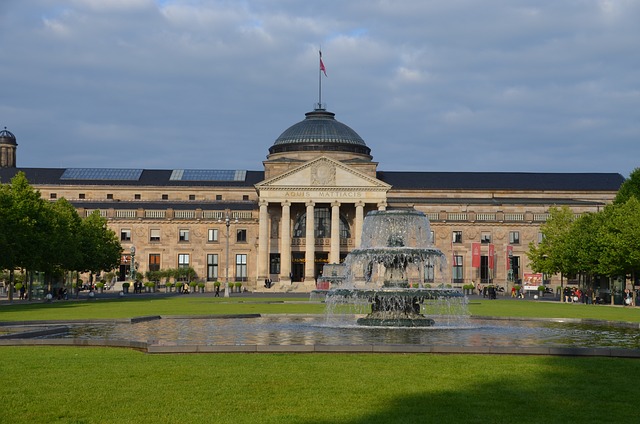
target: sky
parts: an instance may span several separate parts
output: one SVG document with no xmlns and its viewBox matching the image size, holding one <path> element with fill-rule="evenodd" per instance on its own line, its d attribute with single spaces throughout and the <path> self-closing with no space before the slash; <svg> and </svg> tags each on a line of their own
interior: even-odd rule
<svg viewBox="0 0 640 424">
<path fill-rule="evenodd" d="M 615 172 L 627 177 L 640 163 L 640 0 L 629 0 L 153 0 L 0 0 L 0 125 L 15 134 L 18 144 L 17 167 L 197 169 L 262 170 L 269 148 L 284 130 L 303 119 L 319 100 L 319 82 L 322 104 L 363 138 L 382 171 Z M 328 75 L 319 72 L 319 49 Z"/>
</svg>

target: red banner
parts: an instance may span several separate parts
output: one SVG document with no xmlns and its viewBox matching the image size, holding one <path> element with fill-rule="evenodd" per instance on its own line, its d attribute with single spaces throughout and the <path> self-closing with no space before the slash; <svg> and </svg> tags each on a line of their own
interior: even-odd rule
<svg viewBox="0 0 640 424">
<path fill-rule="evenodd" d="M 489 264 L 489 269 L 492 270 L 495 268 L 495 248 L 494 244 L 489 244 L 489 256 L 488 260 Z"/>
<path fill-rule="evenodd" d="M 472 267 L 479 268 L 481 265 L 481 244 L 479 243 L 472 243 Z"/>
<path fill-rule="evenodd" d="M 506 255 L 506 269 L 507 271 L 511 269 L 511 261 L 510 259 L 513 255 L 513 246 L 509 245 L 507 246 Z"/>
</svg>

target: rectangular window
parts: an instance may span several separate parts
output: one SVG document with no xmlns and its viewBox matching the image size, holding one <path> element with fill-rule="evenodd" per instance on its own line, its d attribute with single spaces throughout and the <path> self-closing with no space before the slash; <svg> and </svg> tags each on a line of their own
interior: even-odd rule
<svg viewBox="0 0 640 424">
<path fill-rule="evenodd" d="M 434 245 L 435 243 L 435 234 L 433 230 L 431 230 L 429 236 L 429 243 L 430 245 Z"/>
<path fill-rule="evenodd" d="M 208 229 L 208 237 L 207 241 L 210 242 L 218 242 L 218 229 Z"/>
<path fill-rule="evenodd" d="M 490 244 L 491 242 L 491 233 L 489 232 L 482 232 L 481 235 L 481 243 L 484 244 Z"/>
<path fill-rule="evenodd" d="M 434 269 L 434 265 L 432 264 L 427 264 L 429 265 L 425 265 L 424 273 L 424 282 L 427 283 L 433 283 L 435 280 Z"/>
<path fill-rule="evenodd" d="M 196 200 L 196 196 L 194 195 L 189 195 L 189 200 Z"/>
<path fill-rule="evenodd" d="M 151 229 L 150 232 L 150 241 L 155 242 L 160 241 L 160 229 Z"/>
<path fill-rule="evenodd" d="M 222 195 L 216 195 L 215 198 L 215 200 L 222 200 Z"/>
<path fill-rule="evenodd" d="M 149 271 L 159 271 L 160 269 L 160 254 L 149 254 Z"/>
<path fill-rule="evenodd" d="M 247 201 L 249 200 L 249 196 L 247 195 L 243 195 L 243 201 Z"/>
<path fill-rule="evenodd" d="M 179 254 L 178 257 L 178 268 L 188 268 L 190 264 L 190 255 L 188 254 Z"/>
<path fill-rule="evenodd" d="M 508 277 L 509 281 L 520 283 L 520 258 L 517 256 L 512 256 L 509 258 L 510 264 L 510 268 L 508 272 Z"/>
<path fill-rule="evenodd" d="M 462 243 L 462 231 L 453 231 L 452 236 L 452 242 L 455 243 Z"/>
<path fill-rule="evenodd" d="M 139 194 L 134 194 L 134 198 L 135 200 L 139 200 L 141 199 L 141 195 Z"/>
<path fill-rule="evenodd" d="M 110 200 L 113 200 L 113 194 L 107 194 L 106 198 Z"/>
<path fill-rule="evenodd" d="M 520 244 L 520 239 L 519 232 L 517 231 L 513 231 L 509 232 L 509 243 L 512 244 Z"/>
<path fill-rule="evenodd" d="M 236 281 L 247 281 L 247 254 L 236 254 Z"/>
<path fill-rule="evenodd" d="M 163 199 L 161 200 L 168 200 L 169 197 L 168 194 L 162 194 L 161 198 Z"/>
<path fill-rule="evenodd" d="M 189 240 L 189 230 L 187 229 L 180 229 L 179 232 L 179 241 L 182 242 L 188 242 Z"/>
<path fill-rule="evenodd" d="M 57 193 L 50 193 L 50 199 L 56 199 L 57 197 Z"/>
<path fill-rule="evenodd" d="M 218 254 L 207 254 L 207 281 L 216 281 L 218 278 Z"/>
<path fill-rule="evenodd" d="M 238 230 L 237 231 L 237 242 L 246 242 L 247 240 L 247 230 L 245 229 L 240 229 Z"/>
<path fill-rule="evenodd" d="M 463 264 L 463 256 L 459 255 L 456 255 L 453 257 L 454 261 L 453 260 L 452 274 L 453 282 L 456 283 L 463 283 L 464 281 Z"/>
<path fill-rule="evenodd" d="M 280 254 L 270 254 L 270 274 L 279 274 L 280 272 Z"/>
<path fill-rule="evenodd" d="M 120 236 L 121 241 L 131 241 L 131 230 L 129 229 L 121 229 Z"/>
<path fill-rule="evenodd" d="M 80 193 L 79 195 L 79 199 L 85 199 L 85 193 Z"/>
</svg>

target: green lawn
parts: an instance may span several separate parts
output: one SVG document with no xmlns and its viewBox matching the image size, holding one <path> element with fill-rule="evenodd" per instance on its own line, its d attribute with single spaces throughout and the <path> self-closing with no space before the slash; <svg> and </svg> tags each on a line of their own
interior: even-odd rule
<svg viewBox="0 0 640 424">
<path fill-rule="evenodd" d="M 127 318 L 151 315 L 192 315 L 257 313 L 266 314 L 276 313 L 281 314 L 324 313 L 324 305 L 317 302 L 310 302 L 305 298 L 275 298 L 241 297 L 219 298 L 183 295 L 168 297 L 142 297 L 130 296 L 120 299 L 102 299 L 74 301 L 60 301 L 49 303 L 35 302 L 31 303 L 17 301 L 12 305 L 0 305 L 0 321 L 72 319 L 94 319 Z M 640 322 L 640 308 L 615 307 L 604 305 L 563 304 L 555 302 L 501 299 L 496 300 L 476 299 L 471 301 L 469 308 L 472 315 L 481 316 L 543 317 L 552 318 L 588 318 L 618 321 Z"/>
<path fill-rule="evenodd" d="M 148 355 L 137 351 L 108 348 L 30 347 L 2 347 L 0 367 L 3 383 L 0 388 L 3 407 L 0 411 L 0 423 L 249 423 L 527 423 L 620 423 L 637 421 L 630 384 L 640 379 L 640 361 L 627 359 L 524 356 L 439 355 L 411 354 L 259 354 Z"/>
<path fill-rule="evenodd" d="M 0 347 L 0 398 L 4 400 L 0 413 L 0 423 L 342 423 L 358 424 L 389 423 L 617 423 L 637 421 L 631 388 L 640 378 L 640 361 L 631 359 L 567 357 L 417 354 L 192 354 L 151 355 L 129 349 L 37 346 L 13 347 Z M 262 313 L 321 313 L 324 305 L 298 299 L 228 298 L 217 299 L 193 296 L 177 296 L 166 298 L 141 298 L 4 305 L 0 307 L 0 321 L 59 319 L 118 318 L 151 315 Z M 525 301 L 473 300 L 470 309 L 474 316 L 535 316 L 640 321 L 640 310 L 636 308 L 578 305 Z"/>
</svg>

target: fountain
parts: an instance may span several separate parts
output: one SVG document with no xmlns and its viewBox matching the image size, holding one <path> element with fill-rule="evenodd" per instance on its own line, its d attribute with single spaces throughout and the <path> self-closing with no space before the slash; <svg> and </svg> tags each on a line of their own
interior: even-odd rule
<svg viewBox="0 0 640 424">
<path fill-rule="evenodd" d="M 436 270 L 443 274 L 447 263 L 444 254 L 438 249 L 432 246 L 429 240 L 430 228 L 429 222 L 424 213 L 412 209 L 405 210 L 372 211 L 364 218 L 361 246 L 348 254 L 343 265 L 343 276 L 335 286 L 324 292 L 329 313 L 346 305 L 369 309 L 367 316 L 357 320 L 358 325 L 369 326 L 400 327 L 430 327 L 436 322 L 424 314 L 428 309 L 431 314 L 444 311 L 450 315 L 453 303 L 466 312 L 466 297 L 459 291 L 449 288 L 444 288 L 444 284 L 432 289 L 426 281 L 432 281 Z"/>
</svg>

